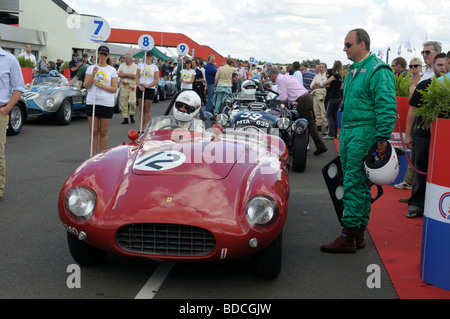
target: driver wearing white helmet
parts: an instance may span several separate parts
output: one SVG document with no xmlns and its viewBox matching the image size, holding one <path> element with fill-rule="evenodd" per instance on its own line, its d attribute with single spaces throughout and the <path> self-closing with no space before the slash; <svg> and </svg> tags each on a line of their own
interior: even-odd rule
<svg viewBox="0 0 450 319">
<path fill-rule="evenodd" d="M 238 99 L 251 100 L 255 100 L 256 88 L 257 87 L 255 82 L 252 80 L 247 80 L 243 82 L 241 86 L 241 90 L 238 94 L 237 97 Z"/>
<path fill-rule="evenodd" d="M 180 93 L 177 97 L 174 104 L 173 109 L 173 116 L 167 116 L 167 118 L 161 121 L 159 121 L 156 129 L 160 129 L 166 127 L 168 128 L 171 127 L 173 128 L 177 126 L 181 127 L 190 131 L 205 133 L 205 127 L 203 121 L 196 119 L 197 115 L 200 113 L 201 105 L 201 99 L 195 91 L 187 90 Z"/>
</svg>

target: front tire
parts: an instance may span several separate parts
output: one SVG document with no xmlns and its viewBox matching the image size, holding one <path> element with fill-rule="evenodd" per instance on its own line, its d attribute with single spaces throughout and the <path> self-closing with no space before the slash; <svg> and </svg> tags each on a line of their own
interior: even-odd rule
<svg viewBox="0 0 450 319">
<path fill-rule="evenodd" d="M 256 273 L 259 278 L 266 279 L 274 279 L 278 276 L 281 271 L 282 255 L 282 232 L 281 232 L 272 243 L 264 249 L 253 256 L 253 260 L 255 265 Z"/>
<path fill-rule="evenodd" d="M 107 253 L 90 245 L 80 240 L 73 235 L 67 232 L 67 239 L 70 252 L 73 258 L 79 265 L 86 266 L 91 266 L 101 264 L 104 260 Z"/>
<path fill-rule="evenodd" d="M 11 110 L 9 114 L 9 120 L 8 124 L 7 135 L 15 135 L 19 134 L 23 126 L 24 122 L 24 112 L 19 104 L 15 104 Z"/>
<path fill-rule="evenodd" d="M 73 113 L 72 103 L 70 99 L 64 99 L 56 113 L 57 122 L 61 125 L 67 125 L 71 122 Z"/>
<path fill-rule="evenodd" d="M 165 101 L 167 98 L 166 86 L 165 88 L 164 86 L 161 90 L 160 99 L 160 101 Z"/>
<path fill-rule="evenodd" d="M 309 132 L 307 128 L 302 134 L 296 134 L 295 132 L 293 147 L 293 170 L 296 172 L 304 172 L 305 168 L 306 168 L 307 156 L 307 149 L 309 141 Z"/>
<path fill-rule="evenodd" d="M 160 99 L 160 87 L 157 85 L 156 84 L 154 99 L 153 98 L 153 103 L 158 103 Z"/>
</svg>

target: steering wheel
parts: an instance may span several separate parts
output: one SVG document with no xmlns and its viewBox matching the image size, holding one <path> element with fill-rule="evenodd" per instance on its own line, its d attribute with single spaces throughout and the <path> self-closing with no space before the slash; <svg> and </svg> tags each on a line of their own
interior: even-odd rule
<svg viewBox="0 0 450 319">
<path fill-rule="evenodd" d="M 171 128 L 175 129 L 180 128 L 184 130 L 186 130 L 185 128 L 177 124 L 167 124 L 169 125 L 165 125 L 158 129 L 159 130 L 165 129 L 167 128 Z"/>
</svg>

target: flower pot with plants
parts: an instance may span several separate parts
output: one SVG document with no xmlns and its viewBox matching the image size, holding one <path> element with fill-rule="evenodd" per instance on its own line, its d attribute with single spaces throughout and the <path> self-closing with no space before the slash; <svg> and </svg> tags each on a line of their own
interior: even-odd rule
<svg viewBox="0 0 450 319">
<path fill-rule="evenodd" d="M 30 84 L 32 84 L 31 83 L 33 79 L 33 70 L 35 66 L 35 62 L 34 64 L 31 60 L 24 58 L 26 57 L 19 57 L 18 59 L 22 72 L 24 80 L 25 85 Z"/>
</svg>

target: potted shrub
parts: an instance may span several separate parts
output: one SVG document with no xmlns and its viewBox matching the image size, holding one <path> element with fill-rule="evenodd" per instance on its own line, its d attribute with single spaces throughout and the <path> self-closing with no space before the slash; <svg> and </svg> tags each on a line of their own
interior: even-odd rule
<svg viewBox="0 0 450 319">
<path fill-rule="evenodd" d="M 60 67 L 60 68 L 59 72 L 63 73 L 65 77 L 69 79 L 70 78 L 70 74 L 69 61 L 65 61 Z"/>
<path fill-rule="evenodd" d="M 426 91 L 419 91 L 422 95 L 421 101 L 423 102 L 421 107 L 415 110 L 414 115 L 423 117 L 419 124 L 420 126 L 423 122 L 428 130 L 434 122 L 438 119 L 450 119 L 450 78 L 444 75 L 444 77 L 442 81 L 434 77 L 431 82 Z"/>
<path fill-rule="evenodd" d="M 408 97 L 409 95 L 409 89 L 411 85 L 409 81 L 411 73 L 409 71 L 406 76 L 403 77 L 402 74 L 398 75 L 394 73 L 394 75 L 396 82 L 395 88 L 396 92 L 396 96 L 401 97 Z"/>
<path fill-rule="evenodd" d="M 32 82 L 33 78 L 33 70 L 35 66 L 35 62 L 34 64 L 31 60 L 24 58 L 26 57 L 19 57 L 18 60 L 21 67 L 25 85 L 29 84 Z"/>
<path fill-rule="evenodd" d="M 399 115 L 402 129 L 404 130 L 406 126 L 406 119 L 409 108 L 409 103 L 408 98 L 409 94 L 409 90 L 411 83 L 409 82 L 410 76 L 410 72 L 404 78 L 401 73 L 399 76 L 394 73 L 395 80 L 396 82 L 395 86 L 397 105 L 397 114 Z M 394 132 L 399 132 L 398 124 L 396 121 Z"/>
</svg>

